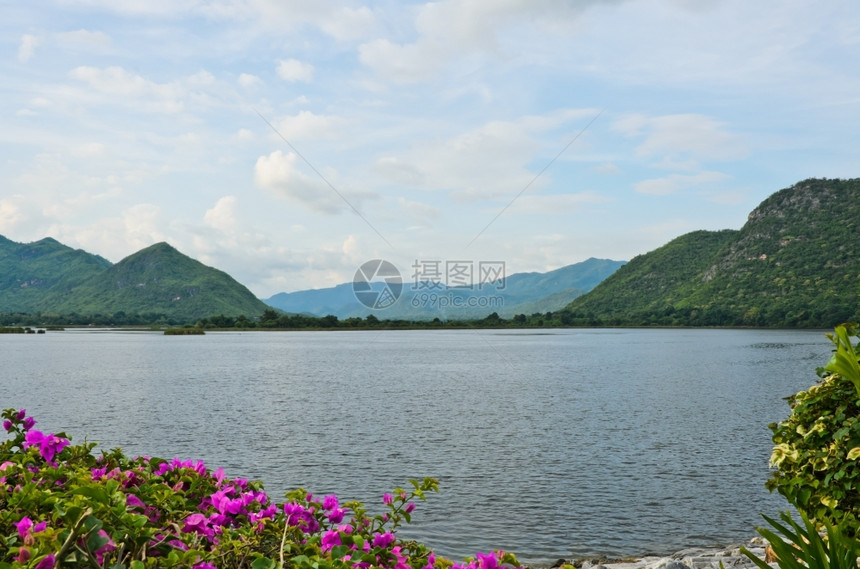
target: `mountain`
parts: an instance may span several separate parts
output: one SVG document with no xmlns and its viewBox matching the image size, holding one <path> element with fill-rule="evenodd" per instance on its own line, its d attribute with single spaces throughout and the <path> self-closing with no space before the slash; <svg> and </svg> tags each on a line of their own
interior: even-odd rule
<svg viewBox="0 0 860 569">
<path fill-rule="evenodd" d="M 403 283 L 402 294 L 395 304 L 382 310 L 372 310 L 358 302 L 353 291 L 353 283 L 343 283 L 334 287 L 277 294 L 264 300 L 269 306 L 291 313 L 302 313 L 316 316 L 335 315 L 339 318 L 362 317 L 372 314 L 381 319 L 428 320 L 438 317 L 444 320 L 482 318 L 493 312 L 507 318 L 519 313 L 546 312 L 561 309 L 573 299 L 591 289 L 622 266 L 625 262 L 591 258 L 582 262 L 545 273 L 518 273 L 506 277 L 502 283 L 481 287 L 448 287 L 425 281 Z"/>
<path fill-rule="evenodd" d="M 74 250 L 50 238 L 29 244 L 15 243 L 3 237 L 0 241 L 0 312 L 44 313 L 89 315 L 138 314 L 161 315 L 172 321 L 191 322 L 214 315 L 238 316 L 243 314 L 250 317 L 260 314 L 268 307 L 228 274 L 205 265 L 185 255 L 166 243 L 155 244 L 129 256 L 114 265 L 102 258 L 79 250 Z"/>
<path fill-rule="evenodd" d="M 91 254 L 79 249 L 73 249 L 50 238 L 45 238 L 36 242 L 27 244 L 16 243 L 0 235 L 0 312 L 38 312 L 50 309 L 56 299 L 64 297 L 84 281 L 101 273 L 111 266 L 110 262 L 99 256 Z"/>
<path fill-rule="evenodd" d="M 809 179 L 774 193 L 753 210 L 741 230 L 696 231 L 677 238 L 662 247 L 633 259 L 589 293 L 574 300 L 567 308 L 573 322 L 595 325 L 721 325 L 830 328 L 837 323 L 858 319 L 860 303 L 860 180 Z"/>
</svg>

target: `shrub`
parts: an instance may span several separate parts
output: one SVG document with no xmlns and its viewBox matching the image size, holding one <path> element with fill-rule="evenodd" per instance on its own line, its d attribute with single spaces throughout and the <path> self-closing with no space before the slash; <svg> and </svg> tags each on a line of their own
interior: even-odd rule
<svg viewBox="0 0 860 569">
<path fill-rule="evenodd" d="M 306 569 L 496 569 L 502 564 L 517 564 L 514 556 L 500 552 L 481 554 L 461 565 L 436 556 L 423 544 L 398 538 L 397 527 L 410 522 L 416 499 L 425 500 L 425 493 L 438 490 L 437 480 L 410 481 L 412 490 L 399 489 L 383 496 L 384 514 L 371 516 L 360 502 L 341 503 L 335 495 L 317 497 L 300 488 L 287 494 L 285 503 L 272 502 L 259 482 L 226 478 L 222 469 L 210 470 L 200 461 L 125 456 L 120 449 L 94 456 L 95 443 L 72 445 L 65 433 L 45 433 L 34 428 L 36 421 L 23 410 L 7 409 L 3 413 L 3 427 L 10 437 L 0 445 L 0 568 L 102 567 L 140 569 L 153 567 L 207 569 L 220 567 L 258 569 L 290 568 Z"/>
<path fill-rule="evenodd" d="M 828 336 L 836 348 L 833 356 L 826 366 L 818 370 L 821 377 L 819 383 L 788 398 L 791 413 L 785 421 L 770 426 L 775 444 L 770 463 L 777 468 L 767 483 L 769 489 L 778 491 L 802 512 L 818 523 L 841 524 L 847 533 L 856 536 L 860 518 L 860 495 L 857 490 L 860 482 L 860 368 L 856 352 L 849 337 L 857 335 L 854 325 L 844 325 L 836 328 L 835 333 Z"/>
<path fill-rule="evenodd" d="M 825 531 L 822 536 L 815 524 L 801 512 L 803 526 L 794 521 L 788 513 L 780 514 L 783 524 L 767 516 L 763 516 L 777 532 L 759 527 L 758 532 L 767 539 L 777 558 L 777 563 L 780 569 L 857 569 L 860 552 L 860 542 L 847 536 L 842 525 L 833 526 L 825 522 Z M 742 553 L 751 559 L 759 569 L 772 569 L 772 566 L 749 551 L 746 547 L 741 547 Z"/>
</svg>

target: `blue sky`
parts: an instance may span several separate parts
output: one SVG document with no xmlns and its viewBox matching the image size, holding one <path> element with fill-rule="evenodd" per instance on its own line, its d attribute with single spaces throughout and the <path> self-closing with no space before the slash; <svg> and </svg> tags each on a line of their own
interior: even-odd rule
<svg viewBox="0 0 860 569">
<path fill-rule="evenodd" d="M 278 0 L 47 0 L 36 2 L 2 2 L 0 26 L 0 234 L 23 243 L 49 236 L 115 261 L 155 242 L 166 241 L 190 256 L 230 273 L 259 296 L 349 282 L 360 264 L 375 257 L 390 260 L 406 274 L 415 260 L 503 260 L 509 273 L 548 270 L 594 257 L 628 260 L 695 229 L 741 228 L 749 212 L 769 194 L 808 177 L 856 178 L 860 170 L 860 4 L 852 2 L 697 0 L 473 0 L 426 2 L 346 2 Z"/>
</svg>

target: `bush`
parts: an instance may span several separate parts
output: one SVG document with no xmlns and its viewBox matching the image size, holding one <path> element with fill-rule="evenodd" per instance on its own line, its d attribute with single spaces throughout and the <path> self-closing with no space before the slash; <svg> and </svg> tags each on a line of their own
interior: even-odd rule
<svg viewBox="0 0 860 569">
<path fill-rule="evenodd" d="M 416 499 L 424 500 L 426 492 L 438 490 L 437 480 L 410 481 L 412 490 L 399 489 L 383 496 L 384 514 L 370 516 L 360 502 L 340 503 L 335 495 L 316 497 L 301 488 L 287 494 L 285 503 L 272 502 L 259 482 L 226 478 L 222 469 L 211 471 L 200 461 L 125 456 L 120 449 L 94 456 L 95 443 L 72 445 L 65 433 L 47 434 L 34 429 L 36 421 L 23 410 L 6 409 L 3 426 L 10 438 L 0 445 L 0 568 L 102 567 L 140 569 L 155 567 L 204 569 L 225 568 L 271 569 L 288 567 L 296 569 L 495 569 L 501 564 L 517 564 L 514 556 L 500 552 L 480 554 L 460 566 L 437 556 L 421 543 L 400 539 L 396 534 L 397 527 L 410 522 Z"/>
<path fill-rule="evenodd" d="M 857 490 L 860 481 L 860 368 L 856 352 L 849 337 L 857 335 L 855 325 L 844 325 L 836 328 L 835 334 L 827 334 L 836 347 L 834 355 L 825 367 L 818 370 L 822 378 L 819 383 L 788 398 L 791 413 L 785 421 L 770 425 L 775 445 L 770 463 L 777 468 L 766 485 L 771 490 L 777 490 L 797 508 L 819 524 L 841 524 L 847 534 L 857 535 L 860 517 L 860 495 Z"/>
<path fill-rule="evenodd" d="M 840 525 L 835 526 L 825 523 L 825 533 L 821 534 L 815 524 L 801 512 L 803 526 L 794 521 L 788 513 L 780 514 L 783 524 L 767 516 L 763 516 L 776 532 L 759 527 L 758 532 L 767 539 L 777 559 L 777 563 L 780 569 L 857 569 L 860 552 L 860 542 L 845 535 L 844 528 Z M 746 547 L 741 547 L 742 553 L 751 559 L 759 569 L 772 569 L 772 566 L 749 551 Z"/>
</svg>

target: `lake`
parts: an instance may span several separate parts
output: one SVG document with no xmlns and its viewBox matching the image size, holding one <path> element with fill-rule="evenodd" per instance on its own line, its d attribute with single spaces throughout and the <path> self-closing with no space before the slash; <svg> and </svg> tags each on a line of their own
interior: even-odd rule
<svg viewBox="0 0 860 569">
<path fill-rule="evenodd" d="M 441 491 L 418 505 L 411 525 L 401 533 L 456 559 L 497 548 L 517 553 L 521 561 L 536 563 L 581 556 L 666 554 L 691 546 L 726 545 L 753 537 L 762 512 L 774 516 L 788 504 L 764 488 L 772 444 L 767 425 L 788 416 L 789 408 L 783 398 L 816 382 L 815 368 L 826 364 L 832 346 L 821 331 L 666 329 L 573 329 L 540 331 L 489 330 L 282 332 L 223 332 L 197 336 L 164 336 L 159 333 L 75 330 L 40 335 L 0 335 L 0 406 L 26 408 L 44 431 L 66 431 L 76 442 L 97 441 L 104 450 L 121 446 L 128 454 L 204 460 L 210 468 L 224 467 L 228 475 L 262 480 L 273 499 L 296 487 L 368 503 L 371 512 L 381 512 L 381 495 L 413 478 L 438 477 Z"/>
</svg>

